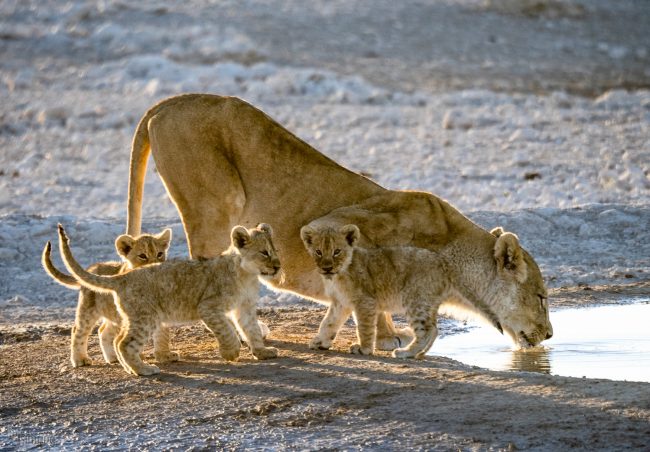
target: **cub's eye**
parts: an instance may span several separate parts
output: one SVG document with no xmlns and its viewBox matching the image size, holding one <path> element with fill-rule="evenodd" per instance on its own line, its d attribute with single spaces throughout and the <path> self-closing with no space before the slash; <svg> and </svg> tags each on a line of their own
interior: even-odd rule
<svg viewBox="0 0 650 452">
<path fill-rule="evenodd" d="M 316 250 L 315 252 L 316 256 L 321 257 L 322 257 L 322 253 L 321 250 Z"/>
<path fill-rule="evenodd" d="M 336 257 L 339 255 L 340 255 L 341 251 L 340 249 L 335 249 L 333 253 L 333 256 Z"/>
<path fill-rule="evenodd" d="M 265 250 L 263 251 L 261 251 L 260 254 L 265 257 L 269 257 L 270 256 L 268 252 Z"/>
<path fill-rule="evenodd" d="M 141 254 L 139 254 L 138 257 L 139 259 L 144 261 L 147 260 L 147 255 L 143 253 Z"/>
<path fill-rule="evenodd" d="M 162 259 L 164 257 L 164 253 L 162 252 L 158 252 L 157 257 L 158 259 Z"/>
</svg>

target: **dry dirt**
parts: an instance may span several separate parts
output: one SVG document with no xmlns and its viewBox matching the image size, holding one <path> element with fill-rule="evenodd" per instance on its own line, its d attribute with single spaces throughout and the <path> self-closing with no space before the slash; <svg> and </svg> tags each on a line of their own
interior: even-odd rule
<svg viewBox="0 0 650 452">
<path fill-rule="evenodd" d="M 217 356 L 216 341 L 200 325 L 174 328 L 173 344 L 183 355 L 180 362 L 161 365 L 162 375 L 138 378 L 127 375 L 119 366 L 102 364 L 96 338 L 92 337 L 90 351 L 98 364 L 85 368 L 71 369 L 68 359 L 69 325 L 22 328 L 17 326 L 1 328 L 0 340 L 0 450 L 48 447 L 119 449 L 136 447 L 147 449 L 342 449 L 512 450 L 548 450 L 647 449 L 650 437 L 650 384 L 561 377 L 523 372 L 495 372 L 467 366 L 441 356 L 418 361 L 399 361 L 382 352 L 374 357 L 357 357 L 345 352 L 355 335 L 351 323 L 345 326 L 332 351 L 311 351 L 306 344 L 316 330 L 324 310 L 297 308 L 262 311 L 261 316 L 271 326 L 270 344 L 282 350 L 279 359 L 256 362 L 245 348 L 238 363 L 227 363 Z M 594 301 L 611 297 L 613 291 L 583 290 Z M 557 301 L 576 299 L 577 293 L 555 291 Z M 631 293 L 648 287 L 631 287 Z"/>
</svg>

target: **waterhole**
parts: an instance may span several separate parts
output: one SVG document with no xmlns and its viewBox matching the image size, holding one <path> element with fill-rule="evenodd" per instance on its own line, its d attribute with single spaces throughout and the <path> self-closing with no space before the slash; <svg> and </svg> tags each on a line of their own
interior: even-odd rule
<svg viewBox="0 0 650 452">
<path fill-rule="evenodd" d="M 563 309 L 549 313 L 555 335 L 538 347 L 521 351 L 513 350 L 508 338 L 499 334 L 494 328 L 478 326 L 469 331 L 437 339 L 428 354 L 448 357 L 464 363 L 494 370 L 513 370 L 545 373 L 564 376 L 650 382 L 650 299 L 631 304 Z"/>
</svg>

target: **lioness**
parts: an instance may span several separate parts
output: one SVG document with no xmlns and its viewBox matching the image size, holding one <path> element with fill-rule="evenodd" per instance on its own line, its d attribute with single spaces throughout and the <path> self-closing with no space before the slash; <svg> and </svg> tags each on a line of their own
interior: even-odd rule
<svg viewBox="0 0 650 452">
<path fill-rule="evenodd" d="M 98 332 L 103 358 L 108 363 L 118 362 L 113 345 L 114 338 L 119 331 L 121 320 L 111 295 L 98 293 L 80 285 L 75 278 L 58 270 L 51 261 L 51 245 L 48 241 L 42 255 L 42 264 L 46 272 L 56 281 L 66 287 L 79 290 L 75 321 L 71 335 L 71 353 L 70 358 L 73 368 L 93 364 L 87 353 L 88 338 L 93 328 L 99 319 L 103 320 Z M 127 234 L 121 235 L 115 240 L 115 247 L 123 262 L 105 262 L 97 263 L 89 267 L 88 271 L 103 275 L 113 275 L 120 274 L 145 265 L 165 261 L 171 240 L 171 229 L 166 229 L 158 235 L 144 234 L 134 237 Z M 161 327 L 154 337 L 154 350 L 157 361 L 177 360 L 177 355 L 169 350 L 169 337 L 167 328 Z"/>
<path fill-rule="evenodd" d="M 509 309 L 518 286 L 526 277 L 526 268 L 516 235 L 498 230 L 499 236 L 494 247 L 494 260 L 486 265 L 486 260 L 466 254 L 463 249 L 453 250 L 448 248 L 439 253 L 420 248 L 400 246 L 366 249 L 356 246 L 361 233 L 356 225 L 346 225 L 340 228 L 304 226 L 301 230 L 301 237 L 307 250 L 314 260 L 324 281 L 327 293 L 333 300 L 327 315 L 322 321 L 318 335 L 312 343 L 312 348 L 329 348 L 339 329 L 353 311 L 355 317 L 359 342 L 351 347 L 351 353 L 368 355 L 374 353 L 375 325 L 378 311 L 393 312 L 404 312 L 415 335 L 414 340 L 405 347 L 393 350 L 393 356 L 400 358 L 422 358 L 437 337 L 437 314 L 441 305 L 478 314 L 502 332 L 500 318 L 512 325 L 518 322 Z M 513 340 L 518 342 L 519 336 L 509 330 Z"/>
<path fill-rule="evenodd" d="M 312 260 L 302 245 L 299 232 L 303 225 L 313 222 L 338 226 L 355 223 L 361 231 L 360 246 L 368 248 L 382 246 L 413 246 L 440 252 L 461 248 L 468 254 L 484 260 L 487 266 L 494 261 L 493 249 L 497 238 L 473 223 L 448 203 L 429 193 L 387 190 L 369 179 L 345 169 L 292 134 L 264 113 L 238 98 L 203 94 L 189 94 L 169 98 L 152 107 L 140 120 L 133 139 L 130 164 L 127 231 L 130 235 L 140 232 L 144 180 L 148 156 L 151 151 L 158 172 L 183 221 L 192 257 L 213 257 L 228 247 L 225 234 L 236 224 L 250 226 L 272 218 L 277 233 L 274 239 L 283 263 L 285 280 L 271 284 L 279 290 L 291 291 L 325 304 L 329 302 L 323 283 Z M 522 250 L 527 278 L 518 285 L 511 307 L 523 321 L 510 325 L 502 321 L 502 326 L 515 332 L 521 340 L 536 344 L 550 335 L 552 330 L 543 300 L 546 291 L 539 269 L 530 255 Z M 390 350 L 401 344 L 389 315 L 379 315 L 377 327 L 377 347 Z"/>
<path fill-rule="evenodd" d="M 279 352 L 275 348 L 265 347 L 256 314 L 256 304 L 259 288 L 258 277 L 271 278 L 279 274 L 280 264 L 271 238 L 272 232 L 270 226 L 262 224 L 250 231 L 240 225 L 231 230 L 231 246 L 219 256 L 207 260 L 195 261 L 171 261 L 150 265 L 122 274 L 110 276 L 97 275 L 84 270 L 73 257 L 69 245 L 69 240 L 63 228 L 59 225 L 60 252 L 67 268 L 81 285 L 96 291 L 114 294 L 115 302 L 124 321 L 122 330 L 115 341 L 118 359 L 126 371 L 138 375 L 149 375 L 161 372 L 157 366 L 144 364 L 139 355 L 149 336 L 164 322 L 169 323 L 201 320 L 218 339 L 221 356 L 227 360 L 237 360 L 240 350 L 240 340 L 227 315 L 232 314 L 256 358 L 265 359 L 276 357 Z"/>
</svg>

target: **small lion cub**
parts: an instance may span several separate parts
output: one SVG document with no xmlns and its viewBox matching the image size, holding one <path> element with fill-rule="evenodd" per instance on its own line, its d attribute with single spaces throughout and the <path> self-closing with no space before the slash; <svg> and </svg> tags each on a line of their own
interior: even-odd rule
<svg viewBox="0 0 650 452">
<path fill-rule="evenodd" d="M 88 338 L 99 318 L 103 320 L 98 332 L 103 358 L 108 363 L 118 362 L 114 348 L 113 341 L 120 329 L 121 320 L 111 294 L 99 293 L 80 285 L 75 278 L 58 270 L 51 261 L 51 245 L 48 241 L 42 255 L 42 264 L 46 272 L 56 281 L 66 287 L 79 290 L 79 294 L 74 325 L 71 336 L 71 354 L 70 358 L 73 368 L 93 364 L 87 353 Z M 172 236 L 171 229 L 166 229 L 158 235 L 143 234 L 135 237 L 126 234 L 118 237 L 115 242 L 115 247 L 124 262 L 101 262 L 88 267 L 89 272 L 105 275 L 113 275 L 125 273 L 133 269 L 152 263 L 159 263 L 166 260 Z M 177 355 L 169 351 L 168 330 L 164 327 L 154 336 L 154 344 L 156 359 L 162 361 L 177 359 Z"/>
<path fill-rule="evenodd" d="M 149 375 L 159 373 L 158 367 L 144 363 L 139 356 L 149 336 L 163 323 L 183 322 L 201 320 L 217 338 L 223 359 L 233 361 L 238 359 L 241 343 L 229 317 L 231 312 L 254 356 L 258 359 L 275 358 L 278 353 L 277 349 L 264 346 L 262 332 L 257 320 L 256 305 L 259 288 L 259 277 L 270 279 L 280 273 L 280 262 L 273 244 L 271 226 L 262 223 L 252 230 L 238 225 L 231 230 L 231 246 L 219 256 L 210 259 L 169 261 L 136 269 L 124 274 L 109 276 L 95 275 L 84 270 L 73 257 L 69 245 L 69 240 L 63 228 L 59 225 L 60 252 L 67 268 L 81 285 L 104 293 L 113 293 L 120 313 L 125 321 L 121 332 L 115 342 L 118 359 L 127 372 L 137 375 Z"/>
<path fill-rule="evenodd" d="M 472 295 L 463 285 L 458 283 L 447 263 L 441 256 L 429 250 L 412 247 L 390 247 L 367 249 L 355 246 L 360 237 L 360 231 L 356 225 L 351 224 L 338 228 L 327 226 L 304 226 L 301 230 L 301 238 L 307 250 L 315 261 L 324 283 L 327 295 L 333 300 L 321 324 L 318 334 L 310 344 L 311 348 L 329 348 L 321 344 L 331 344 L 341 326 L 349 317 L 350 313 L 354 313 L 359 343 L 351 345 L 350 352 L 356 354 L 370 355 L 374 353 L 376 332 L 375 326 L 378 312 L 404 312 L 415 336 L 412 342 L 405 347 L 394 350 L 392 356 L 400 358 L 422 358 L 432 345 L 437 335 L 437 316 L 440 305 L 450 299 L 464 298 L 473 304 L 469 309 L 480 313 L 502 332 L 498 319 L 489 307 Z"/>
</svg>

